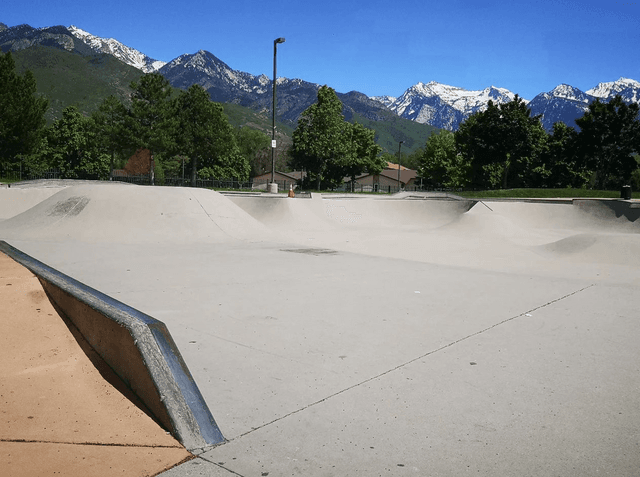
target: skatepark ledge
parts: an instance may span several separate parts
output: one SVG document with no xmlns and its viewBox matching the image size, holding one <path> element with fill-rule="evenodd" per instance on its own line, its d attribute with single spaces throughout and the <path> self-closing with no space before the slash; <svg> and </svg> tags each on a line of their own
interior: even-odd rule
<svg viewBox="0 0 640 477">
<path fill-rule="evenodd" d="M 4 241 L 0 241 L 0 251 L 25 267 L 37 276 L 52 304 L 73 323 L 90 345 L 141 400 L 160 423 L 187 449 L 193 452 L 211 447 L 223 442 L 224 438 L 217 425 L 165 324 L 67 276 L 22 252 Z"/>
</svg>

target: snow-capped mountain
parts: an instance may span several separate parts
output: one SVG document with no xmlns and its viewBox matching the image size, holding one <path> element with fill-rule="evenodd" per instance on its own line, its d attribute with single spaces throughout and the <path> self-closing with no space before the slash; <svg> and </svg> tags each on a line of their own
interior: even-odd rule
<svg viewBox="0 0 640 477">
<path fill-rule="evenodd" d="M 552 130 L 554 123 L 560 121 L 571 127 L 576 127 L 575 120 L 581 117 L 589 108 L 589 104 L 597 99 L 607 102 L 619 94 L 626 103 L 640 102 L 640 83 L 634 80 L 620 77 L 619 81 L 600 83 L 595 87 L 584 92 L 579 89 L 569 85 L 561 84 L 548 93 L 542 93 L 536 96 L 529 104 L 533 115 L 541 115 L 542 124 L 548 131 Z"/>
<path fill-rule="evenodd" d="M 69 27 L 59 26 L 40 28 L 34 28 L 26 24 L 13 27 L 7 27 L 3 23 L 0 27 L 0 48 L 3 52 L 10 51 L 18 51 L 38 45 L 59 48 L 84 55 L 92 55 L 98 53 L 105 53 L 115 57 L 124 63 L 132 66 L 146 73 L 154 72 L 166 63 L 152 59 L 137 50 L 126 46 L 116 40 L 100 38 L 74 26 Z"/>
<path fill-rule="evenodd" d="M 272 80 L 265 75 L 259 76 L 233 69 L 209 52 L 201 50 L 196 53 L 182 55 L 163 66 L 159 71 L 173 86 L 184 89 L 194 84 L 198 84 L 208 91 L 213 101 L 239 104 L 261 112 L 270 112 L 272 105 Z M 317 93 L 320 85 L 299 79 L 281 78 L 277 79 L 278 118 L 295 123 L 302 112 L 317 100 Z M 355 111 L 368 119 L 379 120 L 381 116 L 381 110 L 389 111 L 383 106 L 360 93 L 337 94 L 344 105 L 343 112 L 348 119 Z"/>
<path fill-rule="evenodd" d="M 624 101 L 628 103 L 635 102 L 640 102 L 640 82 L 630 79 L 622 77 L 616 81 L 612 82 L 599 83 L 596 87 L 589 90 L 585 93 L 595 97 L 607 100 L 619 95 L 621 96 Z"/>
<path fill-rule="evenodd" d="M 271 108 L 271 79 L 264 75 L 257 76 L 233 69 L 207 51 L 201 50 L 194 54 L 185 54 L 168 63 L 158 61 L 113 39 L 100 38 L 74 26 L 69 27 L 59 26 L 36 28 L 25 25 L 10 27 L 0 23 L 0 48 L 2 52 L 22 50 L 37 45 L 57 48 L 87 56 L 93 55 L 97 52 L 108 54 L 144 72 L 158 71 L 166 77 L 172 85 L 185 89 L 194 84 L 200 84 L 207 90 L 214 101 L 236 103 L 267 113 Z M 499 104 L 514 100 L 515 94 L 506 89 L 492 86 L 479 91 L 472 91 L 431 81 L 427 84 L 419 83 L 409 88 L 400 97 L 382 96 L 369 98 L 359 92 L 337 93 L 343 104 L 343 113 L 348 120 L 356 113 L 368 119 L 379 121 L 388 120 L 394 114 L 421 123 L 454 131 L 470 115 L 486 108 L 489 100 Z M 619 94 L 626 103 L 640 102 L 640 82 L 626 78 L 602 83 L 585 92 L 564 83 L 546 93 L 541 93 L 528 103 L 533 115 L 541 115 L 544 127 L 550 130 L 557 120 L 575 128 L 575 119 L 582 115 L 590 103 L 596 99 L 607 101 Z M 316 101 L 319 85 L 299 79 L 278 78 L 278 113 L 280 118 L 295 123 L 302 112 Z"/>
<path fill-rule="evenodd" d="M 83 55 L 89 55 L 93 53 L 92 49 L 83 42 L 75 38 L 66 27 L 61 26 L 57 26 L 42 28 L 34 28 L 26 24 L 11 27 L 7 27 L 3 24 L 6 28 L 0 28 L 0 50 L 3 52 L 23 50 L 35 46 L 49 46 L 58 48 Z"/>
<path fill-rule="evenodd" d="M 566 84 L 561 84 L 549 92 L 537 95 L 528 105 L 533 115 L 541 115 L 541 121 L 545 129 L 551 131 L 554 123 L 560 121 L 571 127 L 575 127 L 575 120 L 583 115 L 588 109 L 589 104 L 596 98 L 574 87 Z"/>
<path fill-rule="evenodd" d="M 112 38 L 107 39 L 95 36 L 73 25 L 68 27 L 68 31 L 75 37 L 81 40 L 91 47 L 94 51 L 111 54 L 122 61 L 146 73 L 155 72 L 167 63 L 165 62 L 156 60 L 151 58 L 137 50 L 129 47 Z"/>
<path fill-rule="evenodd" d="M 390 108 L 397 99 L 397 97 L 388 96 L 384 95 L 386 96 L 378 96 L 370 97 L 371 100 L 377 101 L 382 104 L 389 108 Z"/>
<path fill-rule="evenodd" d="M 393 101 L 389 97 L 385 97 L 381 100 L 376 98 L 400 116 L 421 123 L 429 124 L 436 127 L 453 131 L 457 129 L 462 121 L 475 112 L 486 109 L 489 101 L 499 104 L 513 100 L 516 95 L 505 88 L 497 88 L 492 86 L 480 91 L 472 91 L 457 87 L 446 85 L 433 81 L 426 84 L 421 82 L 411 87 L 398 98 Z"/>
<path fill-rule="evenodd" d="M 201 50 L 194 54 L 184 54 L 164 65 L 159 72 L 169 80 L 173 86 L 185 89 L 194 84 L 198 84 L 207 90 L 216 89 L 214 101 L 229 102 L 243 93 L 250 93 L 261 94 L 266 93 L 270 85 L 270 81 L 265 75 L 255 76 L 248 73 L 235 70 L 231 68 L 208 51 Z"/>
</svg>

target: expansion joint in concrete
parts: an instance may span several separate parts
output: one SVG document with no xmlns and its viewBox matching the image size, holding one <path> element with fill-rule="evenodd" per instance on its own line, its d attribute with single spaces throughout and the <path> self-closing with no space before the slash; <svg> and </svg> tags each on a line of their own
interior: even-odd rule
<svg viewBox="0 0 640 477">
<path fill-rule="evenodd" d="M 385 371 L 341 390 L 296 410 L 282 416 L 260 426 L 254 428 L 234 438 L 227 439 L 225 443 L 233 441 L 301 412 L 361 386 L 379 379 L 389 374 L 399 370 L 415 362 L 446 349 L 512 321 L 559 302 L 595 286 L 593 283 L 589 285 L 533 308 L 519 314 L 503 320 L 481 330 L 475 332 L 430 351 Z"/>
</svg>

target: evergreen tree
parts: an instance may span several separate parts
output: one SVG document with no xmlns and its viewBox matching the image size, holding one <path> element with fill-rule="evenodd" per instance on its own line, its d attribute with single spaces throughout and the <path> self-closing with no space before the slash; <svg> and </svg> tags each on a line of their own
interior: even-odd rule
<svg viewBox="0 0 640 477">
<path fill-rule="evenodd" d="M 607 187 L 618 187 L 630 179 L 633 172 L 638 166 L 632 154 L 640 152 L 640 119 L 638 115 L 639 107 L 637 103 L 627 105 L 619 95 L 606 104 L 598 99 L 589 105 L 589 110 L 575 122 L 581 128 L 576 139 L 576 151 L 579 164 L 596 173 L 595 184 L 598 189 L 603 189 Z"/>
<path fill-rule="evenodd" d="M 132 82 L 131 87 L 133 91 L 131 98 L 131 105 L 127 119 L 125 132 L 127 133 L 126 140 L 130 147 L 131 154 L 138 149 L 148 149 L 155 155 L 168 155 L 174 146 L 176 122 L 172 109 L 172 103 L 170 99 L 172 94 L 172 89 L 168 81 L 158 73 L 143 75 L 138 82 Z"/>
<path fill-rule="evenodd" d="M 62 117 L 54 123 L 47 133 L 47 149 L 43 151 L 50 165 L 59 170 L 63 178 L 84 179 L 106 179 L 109 175 L 109 156 L 92 148 L 94 141 L 91 135 L 91 129 L 90 120 L 82 115 L 75 106 L 69 106 L 63 110 Z"/>
<path fill-rule="evenodd" d="M 584 186 L 592 173 L 583 167 L 580 167 L 576 161 L 575 149 L 576 131 L 562 122 L 557 122 L 553 125 L 553 129 L 548 139 L 547 146 L 542 156 L 544 172 L 541 173 L 542 179 L 542 186 L 552 188 L 576 187 L 579 188 Z"/>
<path fill-rule="evenodd" d="M 104 154 L 109 156 L 109 178 L 111 179 L 117 156 L 123 154 L 126 149 L 126 143 L 123 139 L 125 135 L 125 123 L 127 111 L 124 105 L 114 96 L 108 96 L 100 105 L 97 111 L 92 114 L 91 119 L 90 127 L 92 131 L 93 143 L 96 153 Z"/>
<path fill-rule="evenodd" d="M 4 55 L 0 54 L 0 162 L 14 163 L 19 156 L 25 156 L 34 153 L 43 137 L 46 125 L 45 114 L 48 107 L 48 100 L 36 94 L 36 82 L 32 73 L 28 71 L 22 76 L 17 75 L 15 69 L 15 62 L 10 52 Z"/>
<path fill-rule="evenodd" d="M 232 178 L 242 181 L 249 179 L 250 164 L 241 153 L 237 145 L 233 129 L 229 124 L 220 104 L 212 102 L 207 92 L 200 85 L 193 85 L 185 92 L 181 92 L 175 101 L 174 108 L 177 134 L 174 140 L 174 153 L 178 155 L 184 155 L 190 158 L 191 185 L 195 187 L 196 174 L 209 178 Z"/>
<path fill-rule="evenodd" d="M 473 186 L 483 188 L 526 187 L 536 180 L 531 174 L 539 164 L 541 154 L 544 150 L 547 135 L 540 121 L 540 116 L 531 117 L 531 112 L 522 99 L 516 96 L 512 102 L 497 105 L 490 101 L 486 110 L 474 114 L 461 124 L 455 135 L 457 149 L 471 166 L 471 178 Z"/>
</svg>

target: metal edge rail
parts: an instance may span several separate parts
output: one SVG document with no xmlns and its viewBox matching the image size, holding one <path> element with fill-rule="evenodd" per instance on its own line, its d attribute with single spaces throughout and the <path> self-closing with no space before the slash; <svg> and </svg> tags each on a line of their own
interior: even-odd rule
<svg viewBox="0 0 640 477">
<path fill-rule="evenodd" d="M 166 429 L 190 451 L 196 451 L 220 444 L 225 440 L 165 324 L 158 320 L 112 298 L 54 269 L 19 250 L 0 239 L 0 251 L 24 266 L 37 276 L 48 296 L 73 324 L 92 347 L 143 402 Z"/>
</svg>

